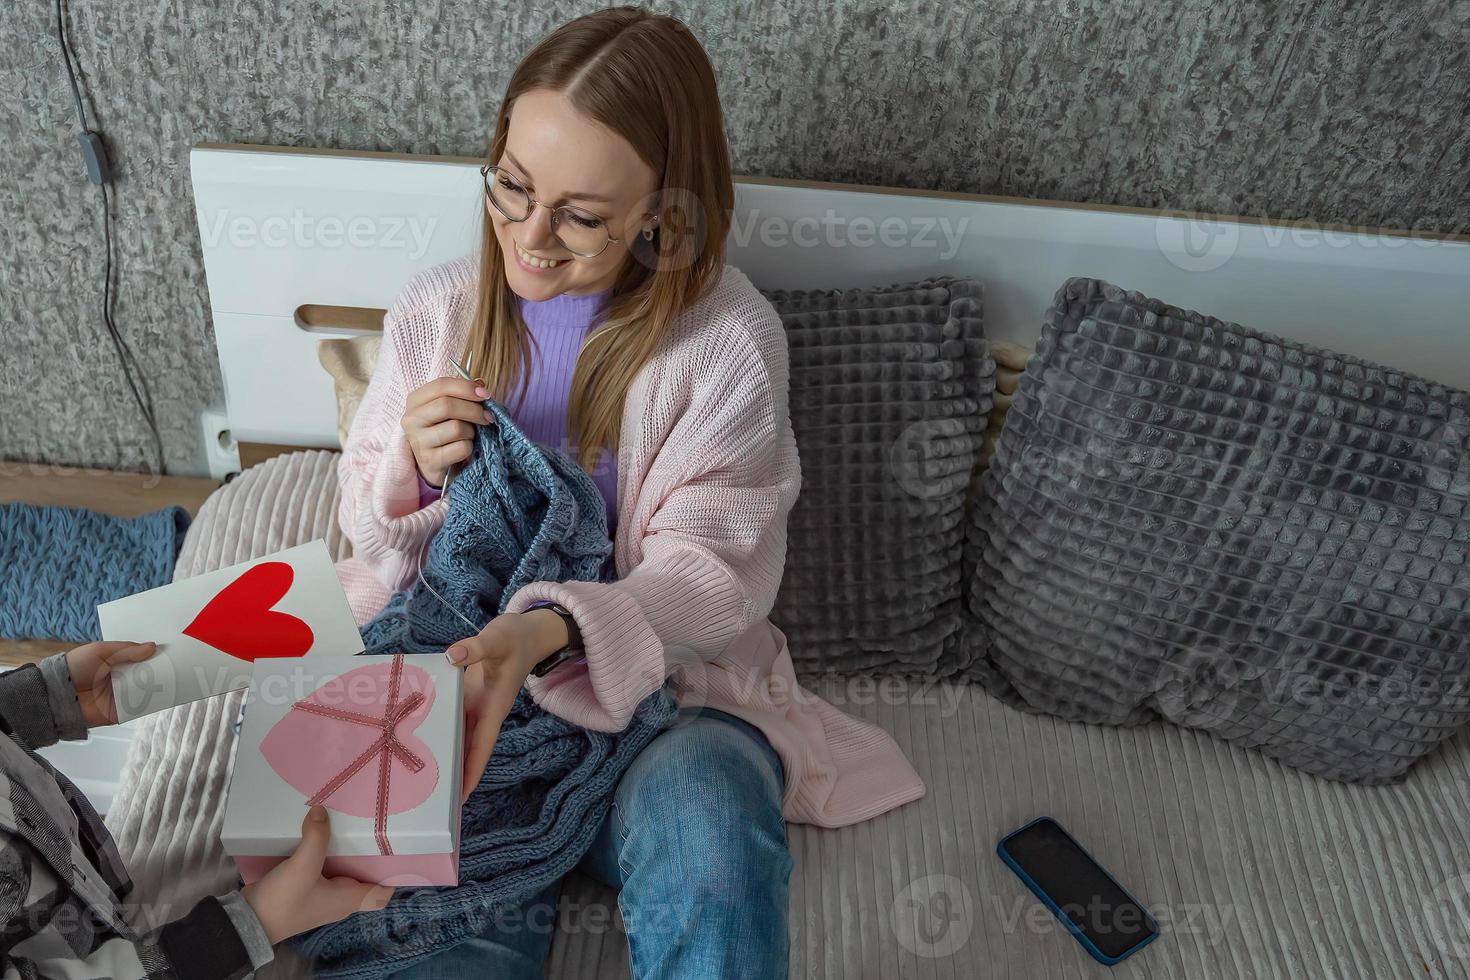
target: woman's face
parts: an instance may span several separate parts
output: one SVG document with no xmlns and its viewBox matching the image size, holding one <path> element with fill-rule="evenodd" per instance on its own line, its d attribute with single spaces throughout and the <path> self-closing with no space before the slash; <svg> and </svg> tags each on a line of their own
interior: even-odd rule
<svg viewBox="0 0 1470 980">
<path fill-rule="evenodd" d="M 512 108 L 504 154 L 494 163 L 516 177 L 530 196 L 546 207 L 534 207 L 524 222 L 509 221 L 487 198 L 485 206 L 504 256 L 507 281 L 514 293 L 527 300 L 546 300 L 562 293 L 587 294 L 610 288 L 627 262 L 633 260 L 629 248 L 634 236 L 653 225 L 647 212 L 650 196 L 658 189 L 656 176 L 623 137 L 578 113 L 559 92 L 536 90 L 520 95 Z M 566 204 L 579 212 L 602 220 L 610 237 L 617 239 L 595 257 L 577 256 L 560 244 L 552 232 L 552 209 Z"/>
</svg>

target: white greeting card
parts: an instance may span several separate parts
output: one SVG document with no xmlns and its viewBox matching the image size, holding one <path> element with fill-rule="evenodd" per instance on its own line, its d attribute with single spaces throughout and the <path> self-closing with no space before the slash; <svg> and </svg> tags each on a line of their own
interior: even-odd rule
<svg viewBox="0 0 1470 980">
<path fill-rule="evenodd" d="M 351 655 L 363 651 L 362 638 L 323 538 L 302 545 L 99 605 L 97 609 L 103 639 L 158 643 L 158 651 L 147 661 L 122 667 L 113 674 L 113 688 L 120 722 L 166 708 L 248 687 L 256 660 L 310 657 L 324 654 Z"/>
</svg>

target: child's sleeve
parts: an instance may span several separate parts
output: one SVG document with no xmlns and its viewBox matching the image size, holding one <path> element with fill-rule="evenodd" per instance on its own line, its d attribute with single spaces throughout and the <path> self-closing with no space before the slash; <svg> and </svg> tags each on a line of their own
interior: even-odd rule
<svg viewBox="0 0 1470 980">
<path fill-rule="evenodd" d="M 53 903 L 51 909 L 39 909 L 13 890 L 18 878 L 0 877 L 0 896 L 11 913 L 8 921 L 0 922 L 10 940 L 0 958 L 0 976 L 5 979 L 106 977 L 129 980 L 239 980 L 271 962 L 274 952 L 258 919 L 238 891 L 200 901 L 187 915 L 137 939 L 76 926 L 76 907 L 69 902 Z M 57 955 L 61 950 L 70 950 L 73 955 Z M 65 926 L 68 921 L 75 925 L 69 933 Z M 66 894 L 53 889 L 51 896 Z M 53 913 L 38 916 L 37 911 Z"/>
<path fill-rule="evenodd" d="M 62 740 L 86 739 L 87 729 L 63 653 L 57 653 L 37 664 L 30 664 L 0 674 L 0 728 L 33 749 L 43 748 Z"/>
</svg>

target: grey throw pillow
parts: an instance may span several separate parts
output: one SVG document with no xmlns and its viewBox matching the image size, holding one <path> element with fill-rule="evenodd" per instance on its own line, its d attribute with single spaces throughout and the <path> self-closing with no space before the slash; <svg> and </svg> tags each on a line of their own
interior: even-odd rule
<svg viewBox="0 0 1470 980">
<path fill-rule="evenodd" d="M 1072 279 L 1058 293 L 1011 410 L 970 524 L 970 546 L 981 564 L 968 589 L 980 656 L 969 672 L 1013 704 L 1085 722 L 1131 724 L 1162 717 L 1260 749 L 1290 765 L 1330 778 L 1373 783 L 1393 780 L 1470 718 L 1470 395 L 1423 379 L 1202 316 L 1095 280 Z"/>
<path fill-rule="evenodd" d="M 785 633 L 799 674 L 873 669 L 931 676 L 946 655 L 953 658 L 960 648 L 963 614 L 961 559 L 968 485 L 978 462 L 994 385 L 994 368 L 983 333 L 982 289 L 974 280 L 944 277 L 871 289 L 765 292 L 786 325 L 790 358 L 790 414 L 801 460 L 803 487 L 788 522 L 788 548 L 783 583 L 770 619 Z"/>
</svg>

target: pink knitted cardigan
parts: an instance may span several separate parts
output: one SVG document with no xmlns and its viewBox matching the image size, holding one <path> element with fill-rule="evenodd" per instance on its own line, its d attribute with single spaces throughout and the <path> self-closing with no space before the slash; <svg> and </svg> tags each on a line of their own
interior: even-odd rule
<svg viewBox="0 0 1470 980">
<path fill-rule="evenodd" d="M 787 517 L 802 483 L 798 454 L 788 414 L 788 356 L 784 329 L 774 309 L 738 269 L 726 265 L 715 287 L 677 318 L 665 341 L 636 376 L 626 399 L 617 461 L 619 517 L 614 543 L 616 582 L 532 582 L 513 594 L 507 611 L 518 612 L 537 599 L 556 600 L 573 612 L 583 636 L 588 662 L 525 682 L 538 704 L 566 720 L 597 730 L 620 731 L 639 702 L 669 677 L 680 705 L 709 705 L 745 719 L 761 730 L 779 754 L 787 776 L 782 812 L 788 821 L 835 827 L 859 822 L 924 795 L 924 785 L 889 733 L 851 717 L 798 685 L 784 634 L 767 619 L 784 571 Z M 379 358 L 339 460 L 340 522 L 356 553 L 335 566 L 360 625 L 377 613 L 393 593 L 412 584 L 424 545 L 443 521 L 447 499 L 420 508 L 416 465 L 400 423 L 407 392 L 453 371 L 449 361 L 463 349 L 479 266 L 472 254 L 427 270 L 410 279 L 386 316 Z"/>
</svg>

